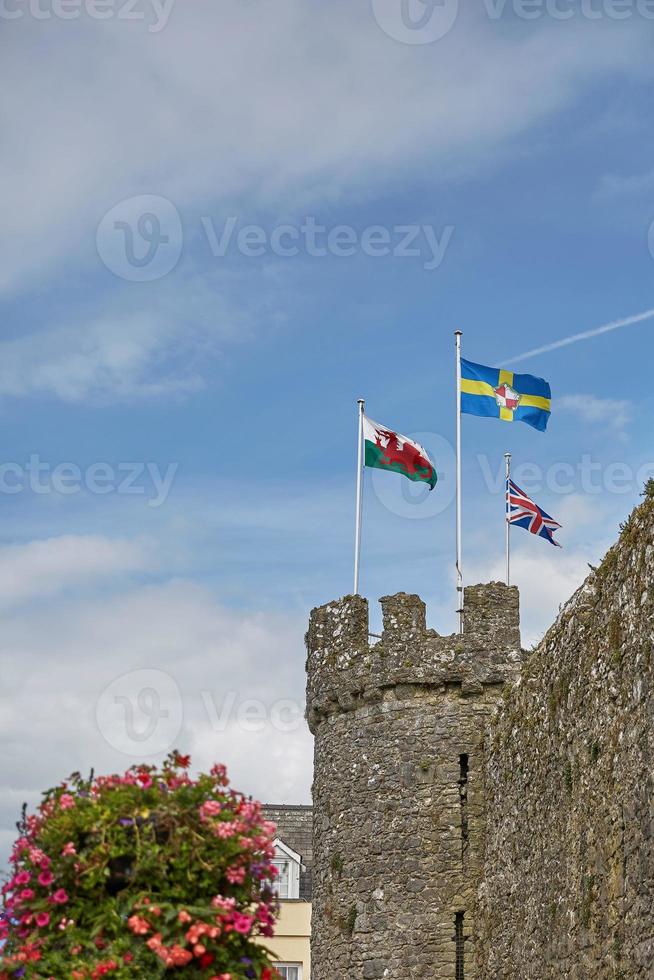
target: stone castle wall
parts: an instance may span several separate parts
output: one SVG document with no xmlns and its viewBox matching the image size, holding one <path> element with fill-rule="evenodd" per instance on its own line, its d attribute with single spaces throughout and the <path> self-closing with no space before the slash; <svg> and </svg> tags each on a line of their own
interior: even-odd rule
<svg viewBox="0 0 654 980">
<path fill-rule="evenodd" d="M 313 611 L 308 636 L 308 720 L 315 737 L 312 980 L 359 980 L 427 978 L 431 980 L 474 980 L 475 898 L 481 869 L 484 812 L 482 746 L 487 719 L 500 701 L 505 683 L 516 678 L 521 663 L 518 590 L 496 584 L 466 589 L 466 630 L 463 636 L 441 636 L 425 627 L 425 606 L 417 596 L 400 595 L 382 599 L 384 627 L 382 641 L 370 646 L 367 601 L 354 595 Z"/>
<path fill-rule="evenodd" d="M 654 500 L 648 500 L 631 517 L 619 541 L 568 604 L 539 647 L 527 657 L 519 685 L 508 691 L 488 742 L 486 777 L 487 817 L 484 876 L 478 908 L 477 977 L 481 980 L 612 980 L 654 977 L 654 528 Z"/>
</svg>

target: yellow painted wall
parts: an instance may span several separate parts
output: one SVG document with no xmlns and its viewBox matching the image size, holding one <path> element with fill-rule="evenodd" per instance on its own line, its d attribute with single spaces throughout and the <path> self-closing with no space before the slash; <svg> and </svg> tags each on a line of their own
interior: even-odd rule
<svg viewBox="0 0 654 980">
<path fill-rule="evenodd" d="M 286 963 L 303 963 L 303 980 L 310 980 L 310 943 L 311 921 L 311 903 L 299 900 L 281 900 L 280 905 L 280 915 L 275 930 L 275 936 L 271 939 L 265 940 L 263 944 L 274 953 L 275 961 Z"/>
</svg>

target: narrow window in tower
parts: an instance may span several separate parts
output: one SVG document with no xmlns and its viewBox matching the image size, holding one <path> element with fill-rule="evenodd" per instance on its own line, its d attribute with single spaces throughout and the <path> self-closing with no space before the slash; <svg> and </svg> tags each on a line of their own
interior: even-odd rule
<svg viewBox="0 0 654 980">
<path fill-rule="evenodd" d="M 455 930 L 456 958 L 456 963 L 455 980 L 465 980 L 465 948 L 464 925 L 464 913 L 460 912 L 455 914 Z"/>
<path fill-rule="evenodd" d="M 461 821 L 461 838 L 462 860 L 463 866 L 467 867 L 469 840 L 468 807 L 468 788 L 469 766 L 469 758 L 467 754 L 461 754 L 459 758 L 460 766 L 459 791 L 460 799 Z"/>
</svg>

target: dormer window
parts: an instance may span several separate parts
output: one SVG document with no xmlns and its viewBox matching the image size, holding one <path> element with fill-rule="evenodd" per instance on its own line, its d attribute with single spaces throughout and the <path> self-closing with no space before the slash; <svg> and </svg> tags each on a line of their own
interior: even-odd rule
<svg viewBox="0 0 654 980">
<path fill-rule="evenodd" d="M 275 849 L 275 855 L 272 862 L 278 872 L 275 883 L 275 890 L 280 900 L 299 899 L 300 893 L 300 873 L 304 868 L 301 857 L 280 839 L 276 839 L 274 843 Z"/>
</svg>

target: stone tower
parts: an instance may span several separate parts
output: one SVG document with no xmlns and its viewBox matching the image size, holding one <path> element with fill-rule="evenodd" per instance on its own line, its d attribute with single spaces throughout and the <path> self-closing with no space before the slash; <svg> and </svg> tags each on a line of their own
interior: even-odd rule
<svg viewBox="0 0 654 980">
<path fill-rule="evenodd" d="M 482 748 L 487 719 L 500 700 L 504 685 L 516 678 L 521 666 L 518 589 L 495 583 L 465 589 L 465 634 L 445 637 L 426 629 L 425 606 L 418 596 L 401 594 L 382 599 L 383 636 L 371 646 L 367 600 L 353 595 L 312 611 L 308 636 L 307 718 L 315 739 L 314 812 L 314 893 L 311 980 L 406 980 L 419 977 L 434 980 L 474 980 L 475 896 L 479 882 L 484 815 Z"/>
</svg>

